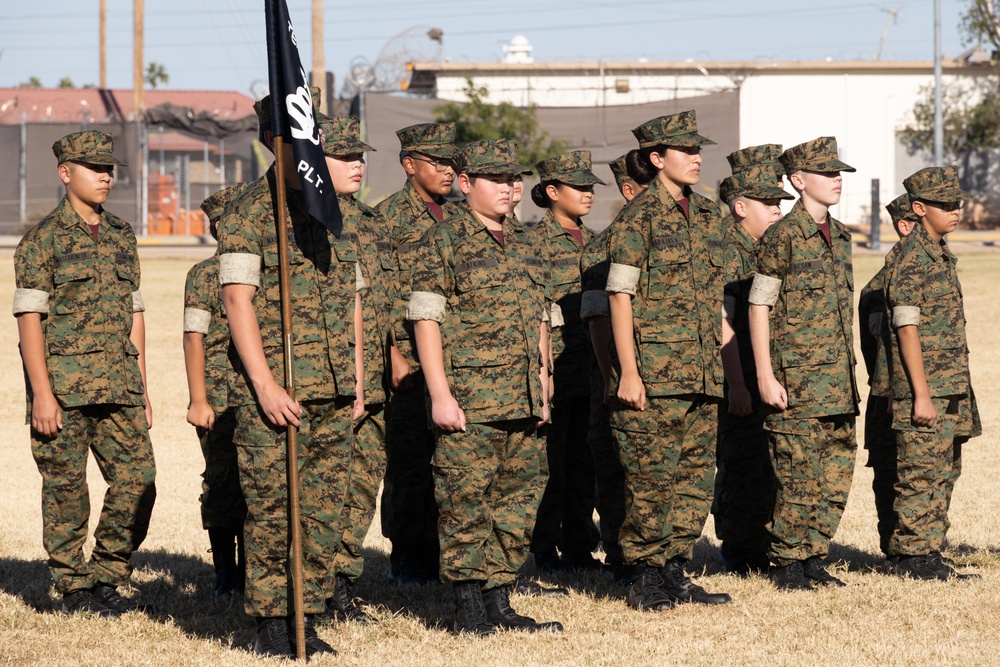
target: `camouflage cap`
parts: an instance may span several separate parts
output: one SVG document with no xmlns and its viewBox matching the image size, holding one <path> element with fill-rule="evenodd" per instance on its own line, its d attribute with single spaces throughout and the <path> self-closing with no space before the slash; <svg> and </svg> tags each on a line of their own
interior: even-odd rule
<svg viewBox="0 0 1000 667">
<path fill-rule="evenodd" d="M 517 143 L 506 139 L 498 140 L 483 140 L 472 142 L 463 147 L 456 158 L 458 164 L 457 173 L 496 175 L 502 174 L 523 175 L 532 174 L 531 170 L 526 169 L 518 163 Z"/>
<path fill-rule="evenodd" d="M 913 213 L 909 194 L 905 193 L 896 198 L 885 207 L 894 225 L 903 220 L 908 220 L 912 222 L 916 222 L 918 217 Z"/>
<path fill-rule="evenodd" d="M 784 174 L 784 169 L 781 165 L 779 158 L 782 152 L 782 146 L 778 144 L 766 144 L 744 148 L 736 151 L 727 156 L 727 160 L 734 175 L 758 165 L 772 166 L 779 176 Z"/>
<path fill-rule="evenodd" d="M 586 186 L 597 184 L 605 185 L 606 183 L 597 177 L 592 170 L 591 152 L 587 150 L 574 151 L 538 162 L 535 166 L 538 172 L 540 181 L 555 181 L 569 185 Z"/>
<path fill-rule="evenodd" d="M 452 160 L 459 151 L 455 144 L 456 136 L 456 127 L 454 123 L 448 123 L 424 123 L 414 125 L 395 131 L 400 142 L 401 150 L 417 152 L 433 157 Z"/>
<path fill-rule="evenodd" d="M 625 183 L 634 179 L 627 173 L 626 160 L 627 154 L 617 158 L 609 164 L 611 170 L 616 184 L 620 188 Z"/>
<path fill-rule="evenodd" d="M 258 118 L 259 126 L 270 125 L 271 119 L 271 106 L 270 95 L 266 95 L 254 103 L 253 108 Z M 310 91 L 315 118 L 317 124 L 329 121 L 330 117 L 320 111 L 321 107 L 321 89 L 315 86 L 310 88 Z"/>
<path fill-rule="evenodd" d="M 638 141 L 640 149 L 661 145 L 671 147 L 686 147 L 712 145 L 717 143 L 698 134 L 695 110 L 690 110 L 671 115 L 659 117 L 648 121 L 631 131 Z"/>
<path fill-rule="evenodd" d="M 855 172 L 856 169 L 839 160 L 837 142 L 835 137 L 819 137 L 819 138 L 794 146 L 784 151 L 780 157 L 780 162 L 788 175 L 801 170 L 823 173 L 842 172 Z"/>
<path fill-rule="evenodd" d="M 328 156 L 343 156 L 377 150 L 360 140 L 360 124 L 358 118 L 353 116 L 337 116 L 326 120 L 320 126 L 323 136 L 323 144 L 324 154 Z"/>
<path fill-rule="evenodd" d="M 790 200 L 795 198 L 782 188 L 779 172 L 769 165 L 759 165 L 749 167 L 725 179 L 720 186 L 719 193 L 721 202 L 728 203 L 739 197 L 745 197 L 764 200 L 771 199 L 777 199 Z"/>
<path fill-rule="evenodd" d="M 919 199 L 935 202 L 954 202 L 968 199 L 969 195 L 961 189 L 958 179 L 957 168 L 953 166 L 947 167 L 930 167 L 922 169 L 905 179 L 903 183 L 911 201 Z"/>
<path fill-rule="evenodd" d="M 54 143 L 52 147 L 53 152 L 60 164 L 64 162 L 75 162 L 96 165 L 109 165 L 126 166 L 126 163 L 119 160 L 113 155 L 113 139 L 111 134 L 99 131 L 84 131 L 67 135 Z"/>
<path fill-rule="evenodd" d="M 227 204 L 238 196 L 249 184 L 247 183 L 241 183 L 218 191 L 203 201 L 201 205 L 201 209 L 212 222 L 218 220 L 222 215 Z"/>
</svg>

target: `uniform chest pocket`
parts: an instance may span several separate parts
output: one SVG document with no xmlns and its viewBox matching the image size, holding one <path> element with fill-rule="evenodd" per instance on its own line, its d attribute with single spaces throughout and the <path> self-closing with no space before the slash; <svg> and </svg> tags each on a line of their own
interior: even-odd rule
<svg viewBox="0 0 1000 667">
<path fill-rule="evenodd" d="M 689 286 L 692 279 L 690 257 L 687 242 L 682 236 L 669 236 L 654 239 L 649 258 L 647 297 L 652 300 L 672 299 L 677 301 L 683 297 L 684 286 Z"/>
<path fill-rule="evenodd" d="M 576 285 L 580 282 L 580 278 L 579 259 L 575 257 L 565 257 L 551 261 L 551 281 L 553 286 Z M 559 290 L 564 292 L 567 290 Z"/>
<path fill-rule="evenodd" d="M 96 270 L 92 262 L 73 262 L 58 265 L 54 272 L 53 277 L 54 288 L 53 295 L 53 306 L 55 314 L 64 314 L 93 308 L 99 295 L 96 283 Z"/>
<path fill-rule="evenodd" d="M 334 248 L 337 259 L 341 262 L 357 262 L 357 245 L 354 240 L 340 239 L 333 243 Z"/>
<path fill-rule="evenodd" d="M 417 260 L 418 252 L 421 247 L 421 242 L 410 242 L 397 245 L 396 250 L 396 256 L 398 264 L 400 270 L 410 270 Z"/>
<path fill-rule="evenodd" d="M 835 303 L 828 298 L 827 291 L 833 287 L 828 284 L 826 274 L 821 270 L 813 270 L 791 277 L 786 281 L 785 292 L 785 297 L 787 309 L 787 319 L 790 324 L 795 323 L 810 322 L 815 325 L 820 323 L 819 320 L 827 319 L 835 313 Z"/>
<path fill-rule="evenodd" d="M 392 244 L 388 242 L 377 242 L 375 246 L 378 255 L 380 268 L 384 271 L 395 271 L 395 262 L 392 249 Z"/>
<path fill-rule="evenodd" d="M 455 286 L 458 298 L 458 305 L 462 322 L 478 322 L 493 321 L 501 317 L 499 296 L 508 274 L 496 259 L 483 259 L 465 262 L 455 267 Z"/>
<path fill-rule="evenodd" d="M 270 246 L 265 249 L 263 256 L 263 269 L 261 279 L 261 286 L 268 301 L 280 301 L 280 257 L 277 246 Z M 298 267 L 306 261 L 299 247 L 289 246 L 288 251 L 288 258 L 290 273 L 293 278 Z"/>
</svg>

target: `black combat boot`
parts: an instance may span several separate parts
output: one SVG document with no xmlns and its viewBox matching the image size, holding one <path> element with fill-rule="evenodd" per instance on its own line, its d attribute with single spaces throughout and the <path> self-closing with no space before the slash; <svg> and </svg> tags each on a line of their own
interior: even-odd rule
<svg viewBox="0 0 1000 667">
<path fill-rule="evenodd" d="M 776 588 L 783 590 L 814 590 L 812 585 L 805 575 L 802 561 L 797 561 L 786 566 L 773 568 L 771 572 L 771 579 Z"/>
<path fill-rule="evenodd" d="M 501 628 L 515 630 L 521 630 L 529 632 L 546 631 L 563 631 L 563 625 L 558 622 L 538 622 L 533 618 L 521 615 L 511 608 L 509 601 L 512 585 L 505 585 L 483 592 L 482 597 L 486 612 L 487 620 L 495 626 Z"/>
<path fill-rule="evenodd" d="M 273 617 L 271 618 L 256 618 L 257 630 L 256 639 L 253 650 L 255 654 L 271 657 L 289 657 L 294 658 L 295 654 L 289 634 L 289 625 L 287 617 Z"/>
<path fill-rule="evenodd" d="M 958 573 L 951 564 L 944 558 L 940 552 L 933 552 L 927 556 L 929 565 L 939 576 L 943 575 L 947 579 L 965 580 L 982 578 L 978 573 Z"/>
<path fill-rule="evenodd" d="M 236 557 L 236 539 L 237 531 L 228 527 L 217 527 L 208 529 L 216 583 L 213 593 L 216 598 L 239 592 L 240 575 Z"/>
<path fill-rule="evenodd" d="M 487 636 L 495 634 L 497 627 L 488 620 L 481 588 L 481 581 L 466 581 L 454 583 L 456 615 L 453 627 L 454 634 L 472 634 L 478 636 Z"/>
<path fill-rule="evenodd" d="M 634 567 L 632 582 L 627 595 L 627 603 L 635 609 L 642 611 L 664 611 L 672 609 L 676 606 L 673 601 L 662 588 L 663 582 L 659 569 L 645 564 L 640 564 Z"/>
<path fill-rule="evenodd" d="M 692 582 L 686 575 L 684 571 L 685 560 L 677 557 L 667 562 L 661 572 L 663 582 L 662 589 L 668 596 L 676 602 L 692 602 L 717 605 L 731 602 L 731 596 L 725 593 L 708 593 L 700 586 Z"/>
<path fill-rule="evenodd" d="M 345 576 L 338 574 L 335 578 L 334 590 L 332 595 L 326 602 L 326 613 L 342 622 L 351 621 L 363 624 L 367 623 L 367 616 L 357 604 L 352 591 L 353 587 Z"/>
<path fill-rule="evenodd" d="M 806 578 L 815 584 L 831 587 L 843 587 L 848 584 L 828 573 L 823 565 L 820 557 L 816 556 L 806 560 L 803 565 L 803 573 Z"/>
<path fill-rule="evenodd" d="M 310 614 L 306 614 L 304 618 L 304 633 L 307 659 L 318 654 L 331 654 L 336 655 L 336 650 L 330 645 L 319 637 L 316 629 L 315 620 L 315 615 Z M 296 633 L 292 631 L 294 624 L 294 617 L 288 618 L 289 632 L 289 642 L 293 658 L 297 655 L 297 642 Z"/>
<path fill-rule="evenodd" d="M 79 614 L 83 615 L 88 614 L 107 618 L 111 618 L 120 616 L 121 612 L 106 606 L 93 597 L 92 589 L 83 589 L 64 594 L 61 607 L 62 612 L 68 614 Z"/>
<path fill-rule="evenodd" d="M 947 572 L 935 567 L 929 555 L 919 555 L 915 556 L 900 556 L 896 562 L 891 565 L 893 572 L 900 576 L 921 580 L 939 580 L 944 581 L 948 579 L 948 574 Z"/>
</svg>

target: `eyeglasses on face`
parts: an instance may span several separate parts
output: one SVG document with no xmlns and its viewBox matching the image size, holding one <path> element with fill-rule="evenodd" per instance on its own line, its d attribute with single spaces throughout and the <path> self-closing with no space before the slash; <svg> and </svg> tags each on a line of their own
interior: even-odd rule
<svg viewBox="0 0 1000 667">
<path fill-rule="evenodd" d="M 407 156 L 414 160 L 424 162 L 434 167 L 435 171 L 442 172 L 452 167 L 452 161 L 449 160 L 414 154 Z"/>
</svg>

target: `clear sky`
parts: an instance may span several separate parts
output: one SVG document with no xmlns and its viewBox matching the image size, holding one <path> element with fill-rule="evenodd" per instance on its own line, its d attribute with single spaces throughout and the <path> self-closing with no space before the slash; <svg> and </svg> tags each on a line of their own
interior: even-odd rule
<svg viewBox="0 0 1000 667">
<path fill-rule="evenodd" d="M 627 61 L 645 58 L 653 61 L 820 60 L 873 60 L 884 34 L 881 60 L 931 60 L 933 56 L 933 0 L 842 0 L 833 3 L 804 0 L 508 0 L 502 2 L 475 0 L 328 0 L 325 4 L 324 31 L 326 67 L 335 73 L 339 91 L 351 62 L 360 57 L 373 64 L 384 47 L 393 52 L 403 44 L 415 57 L 432 57 L 438 45 L 424 36 L 429 27 L 443 30 L 442 58 L 458 62 L 496 62 L 502 57 L 502 45 L 519 33 L 531 40 L 535 61 Z M 165 89 L 235 89 L 257 97 L 266 91 L 267 71 L 262 0 L 146 0 L 145 61 L 161 63 L 171 78 Z M 65 76 L 80 86 L 99 82 L 98 0 L 3 0 L 0 11 L 0 87 L 16 86 L 35 76 L 46 86 L 55 86 Z M 108 85 L 113 88 L 132 88 L 132 1 L 108 0 Z M 310 0 L 287 0 L 304 65 L 308 71 L 312 60 Z M 965 49 L 956 26 L 968 0 L 942 0 L 943 52 L 952 57 Z M 415 37 L 392 41 L 403 32 Z"/>
</svg>

